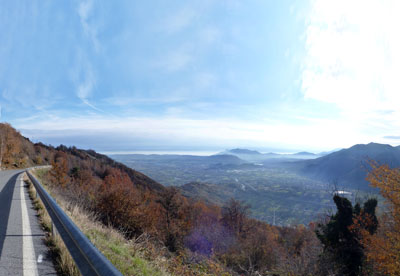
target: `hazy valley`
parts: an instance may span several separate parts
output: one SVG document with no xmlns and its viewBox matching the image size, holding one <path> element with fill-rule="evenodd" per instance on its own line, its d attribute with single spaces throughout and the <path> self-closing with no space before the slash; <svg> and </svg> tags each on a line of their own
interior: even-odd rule
<svg viewBox="0 0 400 276">
<path fill-rule="evenodd" d="M 258 263 L 258 268 L 267 276 L 272 269 L 275 275 L 327 275 L 325 269 L 343 262 L 340 260 L 324 260 L 326 238 L 338 230 L 337 224 L 350 223 L 351 227 L 368 230 L 369 240 L 379 224 L 383 222 L 382 231 L 388 231 L 384 220 L 378 221 L 374 211 L 378 203 L 384 203 L 385 199 L 396 194 L 381 189 L 381 198 L 364 180 L 372 160 L 395 167 L 399 166 L 399 148 L 380 144 L 358 145 L 331 153 L 315 155 L 310 153 L 288 154 L 264 154 L 243 149 L 230 150 L 210 156 L 154 155 L 113 155 L 114 160 L 92 150 L 81 150 L 61 145 L 56 148 L 39 143 L 34 144 L 7 124 L 0 124 L 0 134 L 5 142 L 2 168 L 21 168 L 49 164 L 53 167 L 40 172 L 40 178 L 58 198 L 83 209 L 79 212 L 96 212 L 98 218 L 86 219 L 83 223 L 98 222 L 98 229 L 108 225 L 110 231 L 118 230 L 121 235 L 119 239 L 127 247 L 144 235 L 153 240 L 139 246 L 147 254 L 139 255 L 133 251 L 125 255 L 105 238 L 105 248 L 117 267 L 128 275 L 150 275 L 145 271 L 164 269 L 176 275 L 253 275 L 253 259 Z M 390 170 L 386 165 L 374 168 L 375 179 L 398 179 L 398 169 Z M 142 262 L 147 262 L 145 266 L 136 266 L 133 259 L 123 266 L 119 260 L 128 256 L 135 256 Z M 357 243 L 351 246 L 352 257 L 359 263 L 365 261 L 356 254 L 363 244 Z M 356 239 L 364 237 L 346 226 L 343 231 Z M 366 252 L 373 258 L 379 258 L 384 252 L 375 255 L 376 249 Z M 168 255 L 168 263 L 161 264 L 158 258 Z M 353 267 L 352 262 L 338 269 L 358 269 Z M 371 183 L 380 188 L 384 186 L 370 178 Z M 251 205 L 251 213 L 246 205 Z M 200 261 L 202 266 L 194 266 Z M 92 237 L 97 240 L 99 234 Z M 331 176 L 337 177 L 330 181 Z"/>
<path fill-rule="evenodd" d="M 144 173 L 165 186 L 178 186 L 184 195 L 194 198 L 202 199 L 207 202 L 222 205 L 231 198 L 242 200 L 251 206 L 252 216 L 265 221 L 279 225 L 294 225 L 300 223 L 307 224 L 311 221 L 317 219 L 320 214 L 329 212 L 334 206 L 332 199 L 332 194 L 335 189 L 348 192 L 347 196 L 353 199 L 367 197 L 378 192 L 369 186 L 365 178 L 370 167 L 368 162 L 372 160 L 395 167 L 400 165 L 400 148 L 374 143 L 366 145 L 356 145 L 350 148 L 327 153 L 317 154 L 305 152 L 294 154 L 276 154 L 272 153 L 262 154 L 256 151 L 241 149 L 228 150 L 212 156 L 160 155 L 155 154 L 149 155 L 136 154 L 118 155 L 111 155 L 114 159 L 136 170 Z"/>
</svg>

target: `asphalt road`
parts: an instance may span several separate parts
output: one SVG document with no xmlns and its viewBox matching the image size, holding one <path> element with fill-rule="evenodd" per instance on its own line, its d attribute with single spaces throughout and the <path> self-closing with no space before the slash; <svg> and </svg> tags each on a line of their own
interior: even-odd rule
<svg viewBox="0 0 400 276">
<path fill-rule="evenodd" d="M 33 208 L 27 189 L 22 180 L 23 170 L 10 170 L 8 171 L 0 171 L 0 276 L 7 275 L 17 276 L 22 275 L 26 276 L 31 275 L 57 275 L 55 270 L 47 248 L 44 242 L 44 233 L 39 224 L 36 212 Z"/>
</svg>

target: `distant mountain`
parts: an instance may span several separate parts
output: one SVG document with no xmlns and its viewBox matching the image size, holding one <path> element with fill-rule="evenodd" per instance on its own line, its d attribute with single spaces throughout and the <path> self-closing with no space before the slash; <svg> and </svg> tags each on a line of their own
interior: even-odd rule
<svg viewBox="0 0 400 276">
<path fill-rule="evenodd" d="M 332 153 L 336 152 L 340 150 L 342 150 L 342 148 L 337 148 L 339 149 L 333 149 L 335 150 L 321 152 L 317 154 L 317 155 L 321 157 Z"/>
<path fill-rule="evenodd" d="M 211 156 L 207 156 L 203 157 L 204 159 L 210 162 L 214 162 L 224 164 L 239 164 L 246 163 L 238 157 L 237 156 L 227 155 L 213 155 Z"/>
<path fill-rule="evenodd" d="M 114 159 L 121 162 L 133 162 L 138 161 L 142 163 L 148 162 L 152 162 L 165 163 L 170 164 L 171 162 L 179 164 L 195 164 L 208 165 L 223 164 L 236 165 L 246 163 L 245 161 L 234 155 L 226 154 L 222 154 L 207 156 L 182 155 L 166 154 L 152 154 L 148 155 L 142 154 L 114 154 L 116 155 L 109 155 Z"/>
<path fill-rule="evenodd" d="M 316 154 L 308 152 L 300 152 L 292 154 L 294 156 L 317 156 Z"/>
<path fill-rule="evenodd" d="M 302 151 L 304 152 L 300 152 L 292 154 L 284 154 L 280 155 L 281 157 L 281 158 L 298 159 L 314 159 L 320 157 L 321 155 L 316 154 L 308 152 Z"/>
<path fill-rule="evenodd" d="M 384 144 L 372 143 L 367 144 L 359 144 L 347 149 L 343 149 L 321 157 L 311 160 L 305 160 L 292 163 L 291 166 L 300 173 L 306 176 L 321 180 L 332 182 L 337 182 L 341 186 L 364 190 L 369 188 L 367 181 L 365 179 L 370 168 L 369 161 L 373 160 L 381 164 L 386 164 L 392 167 L 400 167 L 400 148 Z"/>
<path fill-rule="evenodd" d="M 232 149 L 227 151 L 228 153 L 239 154 L 256 155 L 261 155 L 261 153 L 257 151 L 253 150 L 244 149 L 236 148 L 237 149 Z"/>
<path fill-rule="evenodd" d="M 250 162 L 261 162 L 268 161 L 266 162 L 275 161 L 282 161 L 278 159 L 291 159 L 295 160 L 300 159 L 309 159 L 318 157 L 320 156 L 313 153 L 307 152 L 300 152 L 292 154 L 282 154 L 270 152 L 268 153 L 261 153 L 257 151 L 253 150 L 243 149 L 238 148 L 227 150 L 216 155 L 231 155 L 236 156 L 241 159 Z"/>
</svg>

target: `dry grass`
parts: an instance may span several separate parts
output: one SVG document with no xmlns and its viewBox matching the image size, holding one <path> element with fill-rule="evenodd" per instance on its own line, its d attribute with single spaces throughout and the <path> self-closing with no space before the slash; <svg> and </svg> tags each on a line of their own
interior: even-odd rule
<svg viewBox="0 0 400 276">
<path fill-rule="evenodd" d="M 78 204 L 69 202 L 63 195 L 61 191 L 48 184 L 46 176 L 46 170 L 41 169 L 35 171 L 35 174 L 47 190 L 56 200 L 59 205 L 89 239 L 102 253 L 123 275 L 164 276 L 176 275 L 189 276 L 210 276 L 215 275 L 228 276 L 232 274 L 227 272 L 225 267 L 219 263 L 203 258 L 195 258 L 189 253 L 183 253 L 178 256 L 170 253 L 159 241 L 155 240 L 144 234 L 135 239 L 127 240 L 124 236 L 122 231 L 104 225 L 98 220 L 96 215 Z M 50 237 L 49 245 L 56 258 L 56 264 L 61 275 L 79 275 L 71 257 L 59 237 L 54 238 Z M 51 221 L 46 212 L 42 208 L 38 210 L 43 219 L 45 227 L 50 233 Z"/>
<path fill-rule="evenodd" d="M 110 227 L 105 226 L 97 220 L 95 214 L 86 211 L 77 205 L 68 203 L 61 200 L 58 201 L 60 205 L 73 220 L 80 229 L 103 254 L 125 275 L 154 275 L 165 276 L 169 275 L 162 266 L 163 260 L 154 254 L 151 259 L 146 257 L 146 253 L 148 254 L 152 246 L 149 238 L 143 235 L 141 239 L 131 240 L 130 241 L 126 240 L 122 233 Z"/>
<path fill-rule="evenodd" d="M 53 258 L 53 262 L 58 273 L 60 275 L 78 276 L 81 275 L 72 258 L 59 235 L 52 235 L 52 226 L 51 219 L 37 193 L 35 188 L 26 176 L 24 176 L 24 180 L 29 186 L 29 194 L 32 200 L 34 206 L 38 214 L 41 225 L 46 234 L 45 241 L 50 250 L 51 254 Z"/>
<path fill-rule="evenodd" d="M 171 275 L 166 268 L 168 266 L 166 258 L 162 257 L 162 248 L 155 248 L 154 244 L 148 236 L 144 235 L 134 240 L 126 240 L 122 233 L 111 227 L 107 227 L 98 221 L 96 215 L 87 211 L 78 205 L 69 203 L 63 200 L 62 196 L 58 195 L 55 191 L 49 191 L 54 198 L 56 198 L 58 204 L 90 240 L 110 261 L 124 275 L 163 276 L 167 276 Z M 70 275 L 74 276 L 80 274 L 60 237 L 57 234 L 55 238 L 51 234 L 51 221 L 40 200 L 34 198 L 36 192 L 32 184 L 30 184 L 30 193 L 40 217 L 43 227 L 47 232 L 47 242 L 55 258 L 58 272 L 62 275 Z M 44 173 L 39 171 L 36 175 L 40 178 Z"/>
</svg>

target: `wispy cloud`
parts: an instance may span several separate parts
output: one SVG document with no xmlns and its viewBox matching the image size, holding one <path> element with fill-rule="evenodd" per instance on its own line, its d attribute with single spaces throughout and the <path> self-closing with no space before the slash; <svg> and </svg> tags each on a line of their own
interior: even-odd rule
<svg viewBox="0 0 400 276">
<path fill-rule="evenodd" d="M 299 149 L 330 149 L 333 145 L 343 147 L 347 147 L 357 143 L 367 143 L 373 140 L 373 136 L 363 134 L 350 122 L 344 125 L 334 120 L 315 122 L 310 122 L 302 124 L 288 123 L 283 123 L 279 120 L 259 121 L 250 122 L 245 120 L 216 118 L 212 119 L 187 119 L 177 110 L 171 110 L 167 117 L 128 117 L 123 120 L 96 116 L 87 117 L 53 117 L 45 120 L 23 121 L 15 123 L 18 129 L 29 130 L 28 134 L 40 140 L 52 135 L 51 133 L 60 134 L 65 133 L 78 137 L 84 133 L 89 133 L 94 137 L 101 133 L 103 141 L 110 141 L 120 136 L 127 147 L 135 148 L 137 141 L 151 140 L 153 144 L 178 147 L 182 144 L 192 146 L 200 145 L 226 148 L 232 146 L 248 146 L 261 147 L 266 146 L 293 147 Z M 46 135 L 38 135 L 45 130 Z M 309 145 L 318 145 L 317 148 Z M 295 142 L 292 136 L 296 137 Z"/>
<path fill-rule="evenodd" d="M 100 44 L 97 37 L 98 28 L 97 27 L 93 22 L 90 22 L 90 16 L 91 18 L 93 8 L 94 0 L 85 0 L 79 3 L 78 12 L 83 30 L 85 34 L 91 41 L 97 53 L 100 49 Z"/>
<path fill-rule="evenodd" d="M 137 104 L 141 105 L 145 104 L 146 105 L 152 105 L 167 104 L 183 102 L 187 99 L 183 97 L 172 96 L 166 97 L 158 97 L 154 98 L 148 97 L 135 97 L 129 96 L 131 97 L 121 96 L 116 96 L 114 97 L 109 97 L 102 100 L 105 103 L 117 106 L 122 106 L 137 105 Z"/>
<path fill-rule="evenodd" d="M 92 70 L 88 69 L 85 73 L 85 76 L 83 82 L 79 84 L 78 88 L 77 95 L 81 100 L 87 100 L 87 98 L 91 95 L 95 82 Z"/>
<path fill-rule="evenodd" d="M 102 111 L 90 102 L 90 98 L 92 98 L 95 90 L 96 84 L 96 77 L 91 64 L 83 51 L 79 49 L 77 56 L 76 65 L 71 69 L 72 75 L 72 79 L 76 86 L 76 95 L 84 104 L 97 111 Z"/>
<path fill-rule="evenodd" d="M 194 64 L 197 64 L 200 58 L 198 57 L 206 58 L 208 53 L 220 47 L 228 47 L 227 44 L 221 41 L 221 32 L 218 28 L 210 26 L 199 28 L 195 28 L 190 35 L 190 40 L 184 42 L 172 48 L 169 48 L 168 51 L 157 57 L 157 61 L 155 61 L 155 66 L 169 72 L 173 72 L 185 70 Z"/>
<path fill-rule="evenodd" d="M 91 95 L 94 87 L 95 85 L 95 78 L 91 69 L 87 68 L 83 75 L 85 75 L 83 81 L 78 84 L 77 91 L 77 95 L 80 100 L 85 104 L 94 109 L 100 111 L 100 110 L 90 103 L 88 99 Z"/>
<path fill-rule="evenodd" d="M 173 72 L 185 70 L 191 65 L 197 63 L 199 57 L 204 57 L 206 52 L 212 48 L 215 43 L 219 41 L 221 37 L 221 30 L 217 27 L 211 24 L 204 24 L 208 17 L 208 13 L 216 4 L 212 1 L 195 1 L 188 4 L 181 5 L 170 14 L 164 17 L 157 23 L 162 31 L 169 37 L 176 37 L 185 36 L 186 40 L 176 39 L 180 43 L 171 47 L 167 47 L 168 51 L 157 57 L 156 66 L 169 72 Z"/>
<path fill-rule="evenodd" d="M 45 83 L 40 86 L 38 86 L 35 82 L 26 84 L 24 83 L 13 83 L 8 85 L 1 93 L 0 98 L 3 104 L 3 115 L 10 112 L 16 113 L 16 115 L 25 113 L 24 111 L 28 109 L 30 113 L 34 112 L 38 112 L 44 111 L 49 109 L 58 102 L 60 96 L 55 93 L 50 95 L 48 88 Z M 22 107 L 24 110 L 21 110 Z"/>
<path fill-rule="evenodd" d="M 350 146 L 354 143 L 390 140 L 400 128 L 400 98 L 398 77 L 400 73 L 400 40 L 398 33 L 400 5 L 393 1 L 311 1 L 313 8 L 305 30 L 306 53 L 300 77 L 289 59 L 304 49 L 292 37 L 298 37 L 301 27 L 296 17 L 297 9 L 289 7 L 286 2 L 256 1 L 249 3 L 233 0 L 206 0 L 162 2 L 126 1 L 110 4 L 94 0 L 77 0 L 72 4 L 52 5 L 37 4 L 37 11 L 43 11 L 31 17 L 29 3 L 23 17 L 11 16 L 6 8 L 0 10 L 7 13 L 1 28 L 7 48 L 1 48 L 0 84 L 2 119 L 11 117 L 18 128 L 46 130 L 49 135 L 57 130 L 60 137 L 72 129 L 76 137 L 87 131 L 98 137 L 112 138 L 119 135 L 133 146 L 138 141 L 158 140 L 153 145 L 172 143 L 227 145 L 225 146 L 285 144 L 306 149 L 312 144 L 325 149 Z M 301 94 L 292 82 L 301 77 Z M 11 5 L 17 12 L 19 4 L 9 0 L 4 6 Z M 37 115 L 34 120 L 13 120 L 26 116 Z M 18 21 L 21 26 L 12 28 L 8 21 Z M 287 93 L 284 99 L 289 103 L 282 103 L 282 92 Z M 54 29 L 66 30 L 63 34 L 57 33 Z M 27 46 L 23 43 L 28 37 L 30 42 Z M 51 21 L 55 26 L 46 27 Z M 291 51 L 299 46 L 299 51 Z M 278 32 L 276 26 L 282 27 Z"/>
</svg>

